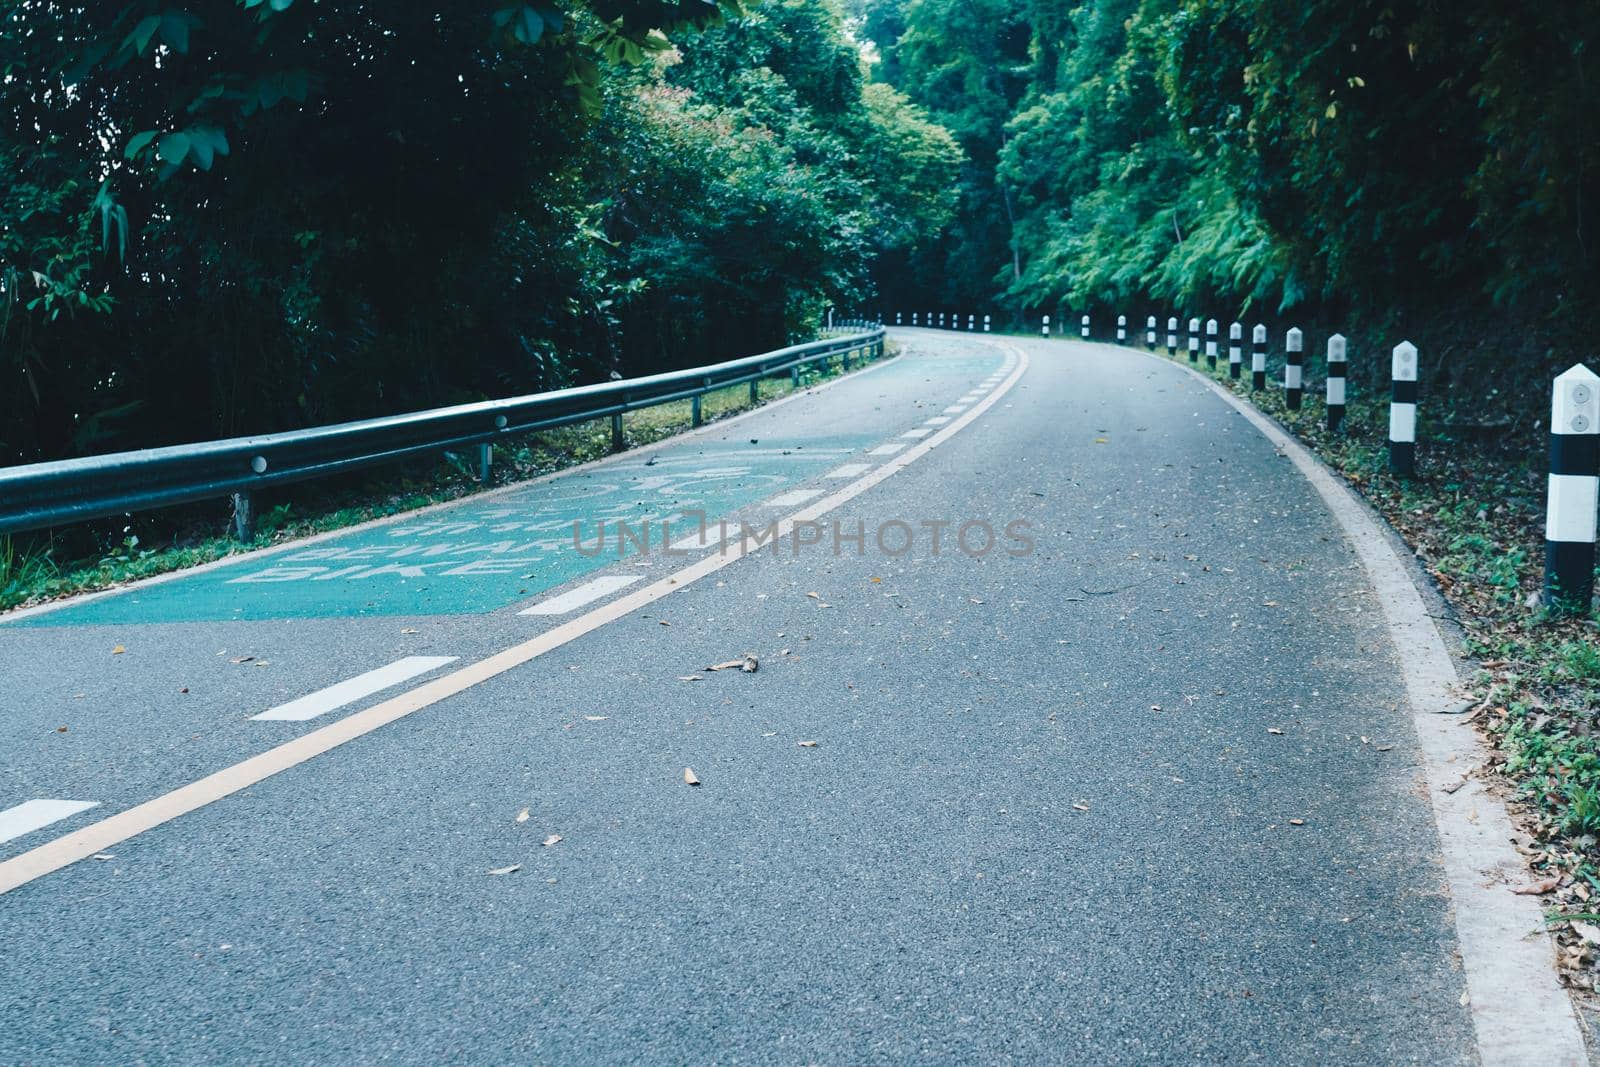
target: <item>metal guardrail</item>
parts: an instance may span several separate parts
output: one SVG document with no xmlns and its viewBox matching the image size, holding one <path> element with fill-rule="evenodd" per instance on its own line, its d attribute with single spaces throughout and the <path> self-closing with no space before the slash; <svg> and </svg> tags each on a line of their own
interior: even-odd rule
<svg viewBox="0 0 1600 1067">
<path fill-rule="evenodd" d="M 626 412 L 687 398 L 693 400 L 692 422 L 701 424 L 701 398 L 710 391 L 749 382 L 752 401 L 758 399 L 759 381 L 788 371 L 797 385 L 800 368 L 840 357 L 846 370 L 852 353 L 861 352 L 863 359 L 881 356 L 885 332 L 880 325 L 861 323 L 862 331 L 718 364 L 531 395 L 286 432 L 0 468 L 0 534 L 40 529 L 138 511 L 233 496 L 236 533 L 245 538 L 251 531 L 251 491 L 475 444 L 480 447 L 480 477 L 487 481 L 492 444 L 510 436 L 611 416 L 613 450 L 624 449 L 621 416 Z"/>
</svg>

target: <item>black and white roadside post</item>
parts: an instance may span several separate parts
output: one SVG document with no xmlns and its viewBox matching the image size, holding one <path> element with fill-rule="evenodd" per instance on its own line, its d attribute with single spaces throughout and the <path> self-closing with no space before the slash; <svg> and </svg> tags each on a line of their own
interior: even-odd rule
<svg viewBox="0 0 1600 1067">
<path fill-rule="evenodd" d="M 1046 314 L 1042 316 L 1043 324 L 1043 337 L 1048 338 L 1050 335 L 1050 316 Z"/>
<path fill-rule="evenodd" d="M 915 311 L 911 313 L 911 325 L 914 327 L 918 325 L 918 321 L 919 313 Z"/>
<path fill-rule="evenodd" d="M 1126 329 L 1127 321 L 1125 315 L 1119 315 L 1117 319 L 1117 341 L 1121 343 L 1126 341 Z"/>
<path fill-rule="evenodd" d="M 1326 389 L 1327 429 L 1331 433 L 1340 429 L 1345 415 L 1346 407 L 1347 357 L 1347 344 L 1345 336 L 1336 333 L 1329 338 L 1327 344 L 1327 370 Z"/>
<path fill-rule="evenodd" d="M 1238 322 L 1232 322 L 1229 329 L 1229 375 L 1231 380 L 1239 380 L 1242 372 L 1242 325 Z"/>
<path fill-rule="evenodd" d="M 989 314 L 985 314 L 983 321 L 983 332 L 988 333 L 991 329 L 991 317 Z"/>
<path fill-rule="evenodd" d="M 1552 402 L 1550 464 L 1547 496 L 1545 607 L 1561 614 L 1587 614 L 1593 598 L 1597 509 L 1600 505 L 1600 376 L 1578 363 L 1555 379 Z"/>
<path fill-rule="evenodd" d="M 1176 355 L 1178 321 L 1176 317 L 1169 317 L 1167 321 L 1167 339 L 1166 344 L 1168 357 L 1171 357 Z"/>
<path fill-rule="evenodd" d="M 1259 391 L 1265 388 L 1266 376 L 1266 353 L 1267 329 L 1264 324 L 1256 324 L 1252 331 L 1252 391 Z"/>
<path fill-rule="evenodd" d="M 902 312 L 896 312 L 895 319 L 895 324 L 898 326 L 902 324 Z"/>
<path fill-rule="evenodd" d="M 969 332 L 974 332 L 976 328 L 976 318 L 975 314 L 969 313 L 968 318 L 968 328 Z"/>
<path fill-rule="evenodd" d="M 1206 344 L 1205 349 L 1208 368 L 1213 371 L 1217 368 L 1218 354 L 1218 322 L 1214 319 L 1208 319 L 1205 325 L 1206 335 Z"/>
<path fill-rule="evenodd" d="M 1389 444 L 1390 469 L 1400 476 L 1411 476 L 1415 469 L 1416 414 L 1418 391 L 1418 353 L 1415 345 L 1407 341 L 1396 346 L 1392 353 L 1392 393 L 1390 409 Z"/>
<path fill-rule="evenodd" d="M 945 327 L 945 313 L 940 311 L 939 316 L 939 326 L 941 329 Z"/>
<path fill-rule="evenodd" d="M 1081 336 L 1083 340 L 1088 340 L 1090 336 L 1090 316 L 1086 314 L 1081 317 Z"/>
<path fill-rule="evenodd" d="M 1157 347 L 1157 319 L 1153 314 L 1147 317 L 1147 345 L 1152 352 L 1156 351 Z"/>
<path fill-rule="evenodd" d="M 1285 375 L 1285 400 L 1287 409 L 1297 411 L 1301 409 L 1303 396 L 1303 334 L 1299 328 L 1292 328 L 1287 331 L 1285 349 L 1286 362 Z"/>
<path fill-rule="evenodd" d="M 1197 318 L 1190 318 L 1188 325 L 1188 349 L 1189 363 L 1194 364 L 1198 363 L 1200 342 L 1199 337 L 1201 321 Z"/>
</svg>

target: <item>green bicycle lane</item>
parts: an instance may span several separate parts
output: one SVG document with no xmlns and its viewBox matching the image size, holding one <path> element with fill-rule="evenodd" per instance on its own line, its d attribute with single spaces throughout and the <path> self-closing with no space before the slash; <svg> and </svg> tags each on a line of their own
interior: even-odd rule
<svg viewBox="0 0 1600 1067">
<path fill-rule="evenodd" d="M 562 622 L 565 611 L 540 612 L 538 605 L 570 596 L 574 584 L 616 582 L 607 592 L 684 562 L 661 551 L 668 544 L 696 541 L 703 521 L 715 546 L 719 519 L 776 519 L 797 496 L 816 496 L 881 460 L 867 454 L 933 418 L 1003 366 L 1004 356 L 992 346 L 936 336 L 915 339 L 907 355 L 727 423 L 544 479 L 98 596 L 80 598 L 49 610 L 0 616 L 0 857 L 199 777 L 394 693 L 389 687 L 368 688 L 306 720 L 260 721 L 262 716 L 388 669 L 402 681 L 497 651 Z M 67 813 L 31 831 L 30 813 Z"/>
</svg>

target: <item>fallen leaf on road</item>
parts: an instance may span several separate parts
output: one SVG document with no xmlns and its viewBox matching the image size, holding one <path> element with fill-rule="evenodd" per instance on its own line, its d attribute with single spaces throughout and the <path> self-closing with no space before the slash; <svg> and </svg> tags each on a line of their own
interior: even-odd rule
<svg viewBox="0 0 1600 1067">
<path fill-rule="evenodd" d="M 1375 751 L 1384 752 L 1391 751 L 1395 746 L 1391 744 L 1389 745 L 1383 745 L 1375 746 Z"/>
<path fill-rule="evenodd" d="M 489 870 L 488 875 L 495 876 L 508 875 L 516 872 L 520 870 L 522 866 L 521 864 L 513 864 L 508 866 Z"/>
<path fill-rule="evenodd" d="M 272 661 L 266 660 L 255 660 L 253 666 L 257 667 L 265 667 L 270 665 Z"/>
<path fill-rule="evenodd" d="M 588 715 L 584 718 L 591 722 L 605 721 L 610 717 L 606 716 Z"/>
<path fill-rule="evenodd" d="M 685 783 L 691 786 L 698 786 L 702 784 L 691 768 L 685 767 L 683 775 Z"/>
<path fill-rule="evenodd" d="M 68 732 L 68 728 L 65 724 L 61 726 L 57 727 L 56 732 L 63 733 Z"/>
<path fill-rule="evenodd" d="M 518 823 L 524 823 L 530 819 L 530 812 L 528 808 L 524 808 L 516 815 L 515 820 Z"/>
<path fill-rule="evenodd" d="M 1531 884 L 1513 888 L 1512 893 L 1520 895 L 1540 895 L 1554 890 L 1560 883 L 1560 876 L 1552 876 Z"/>
<path fill-rule="evenodd" d="M 705 670 L 716 672 L 728 669 L 737 668 L 742 668 L 744 661 L 743 659 L 724 661 L 707 667 Z"/>
<path fill-rule="evenodd" d="M 1076 810 L 1082 812 L 1086 812 L 1090 810 L 1088 804 L 1080 802 L 1076 802 L 1071 806 Z"/>
<path fill-rule="evenodd" d="M 230 662 L 234 664 L 240 664 L 249 662 L 255 659 L 255 656 L 250 655 L 232 658 Z"/>
<path fill-rule="evenodd" d="M 1289 824 L 1295 826 L 1301 826 L 1305 825 L 1305 819 L 1293 818 L 1288 820 Z"/>
<path fill-rule="evenodd" d="M 776 731 L 768 732 L 762 733 L 761 737 L 771 737 L 776 736 Z"/>
<path fill-rule="evenodd" d="M 545 839 L 542 843 L 542 847 L 550 847 L 562 841 L 563 839 L 561 835 L 552 834 Z"/>
<path fill-rule="evenodd" d="M 815 748 L 818 744 L 818 742 L 814 740 L 806 740 L 798 742 L 799 747 Z"/>
<path fill-rule="evenodd" d="M 124 646 L 119 644 L 113 648 L 111 654 L 116 655 L 124 654 L 126 650 Z"/>
<path fill-rule="evenodd" d="M 1447 794 L 1453 794 L 1463 787 L 1468 782 L 1468 776 L 1465 775 L 1457 780 L 1444 786 L 1443 789 Z"/>
<path fill-rule="evenodd" d="M 1268 728 L 1267 733 L 1275 735 L 1281 735 L 1285 732 L 1280 728 L 1272 727 L 1274 728 Z"/>
<path fill-rule="evenodd" d="M 103 861 L 115 859 L 114 854 L 104 853 L 96 853 L 92 858 Z M 1580 924 L 1574 923 L 1575 927 Z"/>
<path fill-rule="evenodd" d="M 704 676 L 700 674 L 690 674 L 692 675 L 678 676 L 678 680 L 686 682 L 692 682 L 704 680 Z"/>
<path fill-rule="evenodd" d="M 744 660 L 741 666 L 741 671 L 745 673 L 755 673 L 759 667 L 759 661 L 754 655 L 747 655 Z"/>
<path fill-rule="evenodd" d="M 403 628 L 400 632 L 404 635 L 413 635 L 421 632 L 416 628 Z"/>
<path fill-rule="evenodd" d="M 816 592 L 807 592 L 806 595 L 809 598 L 816 599 L 820 599 L 820 594 Z"/>
</svg>

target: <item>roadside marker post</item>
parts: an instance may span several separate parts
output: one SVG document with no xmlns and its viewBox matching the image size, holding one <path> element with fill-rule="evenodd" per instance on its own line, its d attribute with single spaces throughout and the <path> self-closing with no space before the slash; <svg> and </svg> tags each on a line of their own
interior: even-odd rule
<svg viewBox="0 0 1600 1067">
<path fill-rule="evenodd" d="M 1147 344 L 1151 352 L 1157 351 L 1157 319 L 1153 314 L 1147 317 Z"/>
<path fill-rule="evenodd" d="M 1303 395 L 1303 334 L 1299 328 L 1290 328 L 1286 335 L 1285 401 L 1289 410 L 1296 411 L 1301 410 Z"/>
<path fill-rule="evenodd" d="M 1418 393 L 1418 352 L 1415 345 L 1406 340 L 1395 347 L 1392 353 L 1392 393 L 1390 409 L 1389 444 L 1390 469 L 1397 475 L 1408 477 L 1415 473 L 1416 414 Z"/>
<path fill-rule="evenodd" d="M 1600 377 L 1580 362 L 1553 380 L 1550 462 L 1547 492 L 1545 606 L 1555 613 L 1586 615 L 1593 600 L 1597 510 L 1600 506 Z"/>
<path fill-rule="evenodd" d="M 1327 428 L 1330 433 L 1338 431 L 1342 425 L 1346 410 L 1347 356 L 1347 342 L 1345 336 L 1336 333 L 1329 338 L 1327 344 L 1327 373 L 1326 388 Z"/>
<path fill-rule="evenodd" d="M 1242 325 L 1236 321 L 1229 326 L 1229 376 L 1231 380 L 1240 380 L 1242 371 Z"/>
<path fill-rule="evenodd" d="M 1190 364 L 1198 364 L 1200 342 L 1199 338 L 1200 322 L 1199 318 L 1190 318 L 1188 325 L 1188 350 Z"/>
<path fill-rule="evenodd" d="M 1084 340 L 1088 340 L 1090 336 L 1090 316 L 1086 314 L 1081 317 L 1081 336 Z"/>
<path fill-rule="evenodd" d="M 1206 337 L 1205 349 L 1208 367 L 1212 372 L 1217 368 L 1218 360 L 1218 322 L 1214 319 L 1208 319 L 1205 325 Z"/>
<path fill-rule="evenodd" d="M 1119 315 L 1117 319 L 1117 332 L 1116 336 L 1119 343 L 1126 342 L 1126 329 L 1127 321 L 1125 315 Z"/>
<path fill-rule="evenodd" d="M 1265 388 L 1266 372 L 1266 352 L 1267 330 L 1265 324 L 1256 324 L 1252 331 L 1252 391 L 1259 391 Z"/>
<path fill-rule="evenodd" d="M 1043 326 L 1043 337 L 1048 338 L 1050 334 L 1049 323 L 1050 325 L 1050 316 L 1047 314 L 1042 316 Z"/>
<path fill-rule="evenodd" d="M 1176 334 L 1178 323 L 1177 317 L 1169 317 L 1167 321 L 1167 355 L 1171 357 L 1176 355 L 1177 338 Z"/>
<path fill-rule="evenodd" d="M 988 333 L 991 329 L 991 317 L 989 314 L 985 314 L 983 321 L 983 332 Z"/>
<path fill-rule="evenodd" d="M 895 322 L 897 326 L 902 324 L 902 312 L 896 312 L 895 318 Z"/>
<path fill-rule="evenodd" d="M 975 331 L 975 324 L 976 320 L 974 314 L 969 313 L 968 318 L 968 331 L 971 332 Z"/>
</svg>

